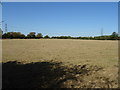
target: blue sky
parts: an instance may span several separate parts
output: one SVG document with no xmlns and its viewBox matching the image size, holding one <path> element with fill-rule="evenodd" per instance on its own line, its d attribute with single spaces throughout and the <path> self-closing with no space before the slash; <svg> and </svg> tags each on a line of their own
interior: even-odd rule
<svg viewBox="0 0 120 90">
<path fill-rule="evenodd" d="M 118 32 L 118 9 L 117 2 L 55 2 L 37 2 L 39 3 L 27 2 L 20 3 L 11 2 L 5 3 L 4 1 L 3 6 L 3 20 L 5 20 L 5 22 L 3 24 L 3 30 L 4 28 L 4 24 L 7 23 L 8 25 L 8 31 L 14 31 L 21 32 L 25 34 L 27 34 L 30 32 L 39 32 L 43 34 L 43 35 L 56 36 L 66 35 L 69 36 L 95 36 L 100 35 L 101 28 L 103 28 L 104 34 L 104 35 L 108 35 L 115 31 Z"/>
</svg>

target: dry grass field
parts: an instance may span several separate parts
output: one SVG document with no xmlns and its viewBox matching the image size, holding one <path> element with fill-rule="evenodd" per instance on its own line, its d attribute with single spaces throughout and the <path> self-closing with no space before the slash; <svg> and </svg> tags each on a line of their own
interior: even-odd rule
<svg viewBox="0 0 120 90">
<path fill-rule="evenodd" d="M 97 66 L 95 65 L 102 67 L 103 69 L 99 74 L 109 78 L 112 81 L 110 82 L 115 81 L 114 85 L 110 87 L 117 87 L 117 83 L 118 65 L 118 41 L 102 40 L 84 40 L 66 39 L 67 40 L 61 39 L 34 39 L 24 40 L 15 39 L 11 40 L 3 40 L 2 43 L 3 50 L 2 53 L 3 62 L 14 61 L 25 63 L 37 62 L 41 62 L 45 61 L 47 62 L 52 60 L 53 61 L 57 61 L 62 62 L 66 65 L 70 66 L 71 65 L 90 65 Z M 92 77 L 94 77 L 95 74 L 94 73 Z M 89 79 L 92 80 L 91 76 Z M 86 76 L 87 78 L 89 77 L 87 76 Z"/>
</svg>

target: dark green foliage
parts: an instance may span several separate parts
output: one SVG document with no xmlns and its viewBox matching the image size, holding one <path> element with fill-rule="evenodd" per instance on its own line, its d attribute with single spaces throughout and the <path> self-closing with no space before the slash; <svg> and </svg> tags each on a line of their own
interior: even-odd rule
<svg viewBox="0 0 120 90">
<path fill-rule="evenodd" d="M 35 32 L 30 32 L 26 37 L 25 35 L 20 33 L 21 32 L 7 32 L 9 33 L 4 33 L 2 36 L 3 39 L 38 39 L 42 38 L 49 39 L 76 39 L 91 40 L 120 40 L 120 38 L 118 34 L 119 33 L 114 32 L 110 35 L 99 36 L 91 37 L 80 37 L 82 36 L 77 37 L 65 36 L 53 36 L 50 38 L 51 37 L 47 35 L 43 37 L 42 33 L 38 33 L 37 36 Z"/>
<path fill-rule="evenodd" d="M 108 35 L 104 36 L 97 36 L 93 38 L 96 40 L 111 40 L 111 36 L 106 36 Z"/>
<path fill-rule="evenodd" d="M 9 39 L 19 39 L 17 38 L 21 39 L 25 38 L 25 35 L 20 33 L 21 32 L 7 32 L 9 33 L 4 33 L 2 36 L 2 38 Z"/>
<path fill-rule="evenodd" d="M 58 39 L 73 39 L 73 37 L 69 36 L 54 36 L 51 38 Z"/>
<path fill-rule="evenodd" d="M 38 33 L 36 36 L 36 38 L 43 38 L 43 37 L 42 33 Z"/>
<path fill-rule="evenodd" d="M 115 32 L 113 32 L 111 36 L 112 41 L 113 40 L 117 40 L 118 38 L 118 34 Z"/>
<path fill-rule="evenodd" d="M 33 32 L 30 32 L 27 36 L 27 38 L 35 38 L 36 37 L 35 34 L 37 33 Z"/>
<path fill-rule="evenodd" d="M 45 38 L 51 38 L 47 35 L 45 36 L 43 37 Z"/>
</svg>

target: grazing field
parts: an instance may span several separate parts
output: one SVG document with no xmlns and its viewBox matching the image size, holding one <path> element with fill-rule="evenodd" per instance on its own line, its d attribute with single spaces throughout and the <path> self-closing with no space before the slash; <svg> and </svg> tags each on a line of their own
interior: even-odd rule
<svg viewBox="0 0 120 90">
<path fill-rule="evenodd" d="M 64 64 L 69 66 L 70 65 L 91 65 L 101 67 L 104 69 L 98 74 L 104 75 L 106 77 L 110 78 L 111 81 L 115 80 L 115 82 L 113 86 L 111 87 L 117 87 L 117 83 L 118 65 L 118 41 L 102 40 L 84 40 L 66 39 L 32 39 L 24 40 L 16 39 L 10 40 L 3 40 L 2 43 L 3 50 L 2 54 L 3 62 L 14 61 L 25 63 L 37 62 L 41 62 L 45 61 L 47 62 L 52 60 L 53 61 L 63 62 Z"/>
</svg>

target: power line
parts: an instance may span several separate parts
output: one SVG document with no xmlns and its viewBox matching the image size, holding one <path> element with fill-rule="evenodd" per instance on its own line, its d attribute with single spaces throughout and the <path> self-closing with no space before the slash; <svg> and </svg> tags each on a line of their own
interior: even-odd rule
<svg viewBox="0 0 120 90">
<path fill-rule="evenodd" d="M 101 28 L 101 36 L 103 36 L 103 28 Z"/>
<path fill-rule="evenodd" d="M 5 24 L 5 33 L 7 33 L 7 24 Z"/>
</svg>

